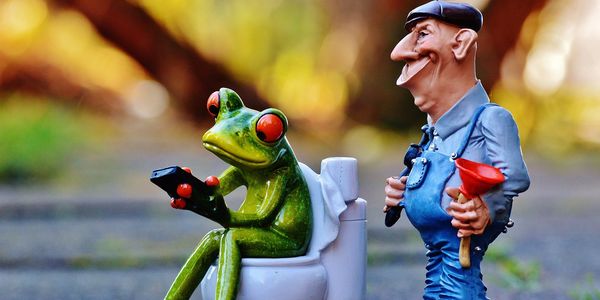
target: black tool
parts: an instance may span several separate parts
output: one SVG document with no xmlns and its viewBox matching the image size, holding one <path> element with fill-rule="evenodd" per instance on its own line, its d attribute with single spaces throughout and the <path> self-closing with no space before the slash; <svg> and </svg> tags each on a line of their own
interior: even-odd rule
<svg viewBox="0 0 600 300">
<path fill-rule="evenodd" d="M 407 176 L 412 168 L 413 164 L 413 160 L 418 157 L 421 153 L 421 145 L 423 142 L 423 138 L 419 144 L 411 144 L 408 148 L 403 161 L 406 168 L 401 172 L 400 177 Z M 385 220 L 385 224 L 388 228 L 392 226 L 400 219 L 403 206 L 394 206 L 389 209 L 386 213 Z"/>
</svg>

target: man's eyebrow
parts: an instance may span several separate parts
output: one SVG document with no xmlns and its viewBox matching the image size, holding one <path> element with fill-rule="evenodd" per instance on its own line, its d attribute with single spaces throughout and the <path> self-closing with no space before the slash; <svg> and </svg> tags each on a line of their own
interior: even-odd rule
<svg viewBox="0 0 600 300">
<path fill-rule="evenodd" d="M 421 24 L 417 24 L 413 27 L 413 31 L 419 31 L 424 29 L 431 30 L 431 24 L 427 23 L 419 23 Z"/>
</svg>

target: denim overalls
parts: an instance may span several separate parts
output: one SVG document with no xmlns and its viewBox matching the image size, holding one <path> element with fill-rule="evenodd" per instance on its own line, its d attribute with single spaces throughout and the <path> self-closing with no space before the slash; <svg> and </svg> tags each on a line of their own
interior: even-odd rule
<svg viewBox="0 0 600 300">
<path fill-rule="evenodd" d="M 428 250 L 427 255 L 428 259 L 424 299 L 485 299 L 486 288 L 483 284 L 480 269 L 480 263 L 483 255 L 489 243 L 497 237 L 505 226 L 490 225 L 483 234 L 472 237 L 471 246 L 471 268 L 461 268 L 458 257 L 460 240 L 457 236 L 457 229 L 451 225 L 452 218 L 441 206 L 441 199 L 448 181 L 456 170 L 454 160 L 462 156 L 468 143 L 478 118 L 484 109 L 495 104 L 488 103 L 481 106 L 475 111 L 469 123 L 461 144 L 451 156 L 428 150 L 431 139 L 422 147 L 423 151 L 415 160 L 407 180 L 405 194 L 401 206 L 405 207 L 407 216 L 412 224 L 419 232 Z"/>
</svg>

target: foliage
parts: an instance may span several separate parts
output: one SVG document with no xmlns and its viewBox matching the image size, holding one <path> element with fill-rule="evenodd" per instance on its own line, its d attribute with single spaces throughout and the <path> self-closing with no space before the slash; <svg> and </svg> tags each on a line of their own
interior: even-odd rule
<svg viewBox="0 0 600 300">
<path fill-rule="evenodd" d="M 523 263 L 509 256 L 506 249 L 497 247 L 495 248 L 490 248 L 486 254 L 487 261 L 496 264 L 500 271 L 498 281 L 500 285 L 508 289 L 522 291 L 529 291 L 538 289 L 540 285 L 540 274 L 541 268 L 539 262 Z"/>
<path fill-rule="evenodd" d="M 58 175 L 65 164 L 69 162 L 69 157 L 76 149 L 84 144 L 86 127 L 81 121 L 81 117 L 76 116 L 74 112 L 63 107 L 57 106 L 49 102 L 18 95 L 5 97 L 4 102 L 0 102 L 0 182 L 11 183 L 21 183 L 31 181 L 45 181 Z"/>
<path fill-rule="evenodd" d="M 207 0 L 173 1 L 166 5 L 165 1 L 151 0 L 140 0 L 139 3 L 173 32 L 179 33 L 187 39 L 205 55 L 212 60 L 221 62 L 237 78 L 255 85 L 261 94 L 273 104 L 295 118 L 308 122 L 335 125 L 342 121 L 345 107 L 350 93 L 348 79 L 356 74 L 351 74 L 358 51 L 361 32 L 356 31 L 350 32 L 346 26 L 330 28 L 327 12 L 324 4 L 314 0 L 304 1 L 245 0 L 229 1 Z M 327 105 L 323 105 L 323 99 L 327 99 Z"/>
<path fill-rule="evenodd" d="M 424 115 L 415 108 L 408 92 L 392 85 L 402 65 L 389 61 L 389 52 L 396 41 L 406 33 L 400 25 L 407 11 L 420 1 L 366 1 L 198 0 L 117 0 L 139 6 L 166 29 L 173 39 L 192 46 L 206 59 L 224 67 L 232 82 L 239 81 L 254 87 L 269 104 L 283 110 L 303 128 L 339 133 L 354 121 L 382 128 L 410 130 L 424 122 Z M 559 158 L 576 150 L 594 153 L 600 144 L 598 91 L 592 83 L 598 63 L 587 58 L 596 40 L 584 21 L 593 18 L 593 14 L 583 14 L 581 18 L 573 18 L 578 8 L 567 0 L 553 0 L 543 9 L 533 9 L 532 3 L 542 3 L 546 1 L 473 1 L 468 1 L 484 9 L 488 26 L 493 26 L 493 20 L 504 20 L 504 10 L 516 4 L 529 7 L 521 12 L 528 16 L 520 35 L 505 28 L 486 27 L 482 34 L 478 72 L 487 88 L 495 87 L 491 98 L 510 109 L 518 122 L 524 145 L 552 158 Z M 84 14 L 58 3 L 72 2 L 53 0 L 0 0 L 0 45 L 0 71 L 10 74 L 5 68 L 12 67 L 13 72 L 24 71 L 16 67 L 25 62 L 38 67 L 30 68 L 37 73 L 48 73 L 44 66 L 59 70 L 63 76 L 53 76 L 49 86 L 54 90 L 63 81 L 73 81 L 76 86 L 104 88 L 122 98 L 131 100 L 130 94 L 141 80 L 146 80 L 153 73 L 144 71 L 139 58 L 124 51 L 100 36 Z M 497 56 L 503 59 L 501 80 L 485 80 L 499 65 L 487 63 Z M 169 71 L 163 78 L 170 78 L 185 91 L 187 84 Z M 0 79 L 0 89 L 27 89 L 2 82 L 8 75 Z M 81 93 L 70 93 L 68 89 L 60 95 L 50 90 L 46 94 L 67 98 Z M 132 30 L 131 47 L 140 43 Z M 182 69 L 180 64 L 164 60 L 175 69 Z M 168 89 L 164 79 L 154 78 Z M 173 104 L 179 101 L 170 90 Z M 103 18 L 108 22 L 117 22 L 115 18 Z M 486 47 L 495 50 L 486 54 Z M 507 53 L 501 49 L 514 48 Z"/>
<path fill-rule="evenodd" d="M 88 21 L 81 15 L 75 12 L 66 10 L 54 10 L 48 1 L 38 0 L 8 0 L 0 2 L 0 42 L 3 46 L 0 50 L 0 69 L 6 66 L 2 64 L 8 62 L 33 61 L 44 65 L 49 64 L 57 67 L 69 77 L 80 83 L 101 87 L 117 91 L 125 89 L 144 76 L 141 70 L 129 57 L 100 38 Z M 39 72 L 45 72 L 41 66 Z"/>
<path fill-rule="evenodd" d="M 593 274 L 587 274 L 586 276 L 585 283 L 581 284 L 577 284 L 577 286 L 569 291 L 570 297 L 577 300 L 600 300 L 600 289 L 595 282 Z"/>
</svg>

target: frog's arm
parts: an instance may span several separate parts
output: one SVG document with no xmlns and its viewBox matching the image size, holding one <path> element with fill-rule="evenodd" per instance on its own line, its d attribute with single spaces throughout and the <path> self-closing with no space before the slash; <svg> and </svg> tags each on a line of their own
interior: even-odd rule
<svg viewBox="0 0 600 300">
<path fill-rule="evenodd" d="M 275 217 L 279 212 L 282 203 L 286 185 L 288 181 L 288 177 L 280 168 L 280 172 L 274 172 L 270 179 L 266 181 L 266 186 L 264 194 L 264 198 L 260 206 L 255 213 L 243 213 L 231 210 L 229 210 L 230 220 L 230 226 L 234 227 L 238 226 L 261 225 L 265 225 Z M 247 195 L 247 197 L 256 197 L 253 195 Z"/>
<path fill-rule="evenodd" d="M 239 169 L 234 167 L 230 167 L 224 171 L 219 178 L 219 186 L 218 193 L 222 195 L 226 195 L 230 193 L 242 185 L 246 186 L 247 184 Z"/>
<path fill-rule="evenodd" d="M 232 226 L 230 222 L 230 216 L 231 210 L 227 208 L 223 196 L 228 194 L 240 186 L 243 185 L 248 186 L 240 170 L 234 167 L 230 167 L 223 172 L 219 178 L 219 183 L 218 187 L 210 196 L 206 201 L 198 201 L 202 203 L 202 208 L 194 210 L 193 211 L 210 219 L 220 224 L 224 227 L 227 228 Z"/>
</svg>

